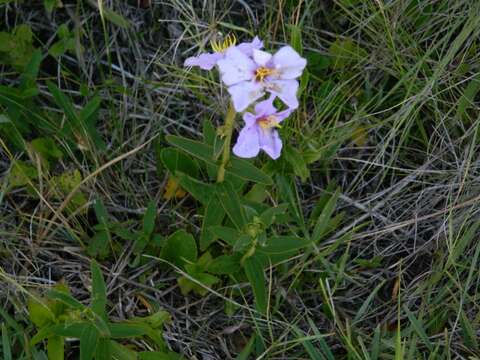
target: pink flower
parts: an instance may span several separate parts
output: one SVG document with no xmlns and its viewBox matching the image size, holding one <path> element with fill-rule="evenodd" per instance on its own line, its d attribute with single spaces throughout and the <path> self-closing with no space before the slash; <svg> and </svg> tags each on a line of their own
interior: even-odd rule
<svg viewBox="0 0 480 360">
<path fill-rule="evenodd" d="M 229 35 L 221 42 L 216 42 L 212 41 L 211 43 L 212 49 L 215 51 L 212 53 L 204 53 L 199 55 L 199 56 L 187 58 L 184 63 L 184 66 L 197 66 L 204 70 L 210 70 L 216 65 L 219 60 L 223 59 L 227 50 L 233 47 L 238 49 L 242 53 L 247 56 L 252 57 L 254 49 L 260 49 L 263 47 L 263 43 L 257 36 L 250 42 L 245 42 L 235 46 L 236 41 L 235 37 Z"/>
<path fill-rule="evenodd" d="M 255 114 L 247 112 L 243 115 L 245 126 L 240 132 L 236 143 L 233 149 L 233 153 L 239 157 L 245 158 L 249 158 L 257 156 L 260 150 L 264 151 L 273 159 L 277 159 L 280 155 L 282 147 L 282 143 L 277 129 L 282 121 L 289 116 L 293 110 L 289 109 L 279 112 L 273 105 L 273 101 L 276 96 L 272 96 L 268 99 L 258 103 L 255 107 Z"/>
<path fill-rule="evenodd" d="M 299 85 L 296 79 L 301 75 L 306 65 L 306 60 L 299 55 L 294 49 L 289 46 L 284 46 L 273 55 L 257 49 L 253 49 L 253 54 L 251 58 L 235 46 L 227 49 L 223 58 L 217 60 L 217 64 L 221 73 L 222 80 L 228 87 L 236 111 L 240 112 L 246 109 L 249 105 L 263 96 L 268 92 L 280 98 L 289 108 L 294 109 L 298 107 L 298 101 L 296 95 Z"/>
</svg>

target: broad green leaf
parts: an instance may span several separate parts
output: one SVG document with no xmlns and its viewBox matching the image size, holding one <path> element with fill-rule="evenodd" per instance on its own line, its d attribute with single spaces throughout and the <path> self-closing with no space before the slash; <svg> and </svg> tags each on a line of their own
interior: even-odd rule
<svg viewBox="0 0 480 360">
<path fill-rule="evenodd" d="M 41 138 L 37 138 L 31 141 L 31 146 L 35 152 L 37 152 L 41 157 L 47 161 L 53 160 L 57 160 L 62 158 L 63 154 L 62 152 L 55 143 L 52 138 L 48 137 L 48 138 L 45 137 Z"/>
<path fill-rule="evenodd" d="M 138 358 L 137 353 L 129 348 L 129 347 L 122 345 L 116 341 L 112 341 L 110 342 L 113 358 L 113 359 L 118 360 L 138 360 Z"/>
<path fill-rule="evenodd" d="M 260 215 L 261 222 L 262 222 L 267 229 L 269 227 L 275 222 L 276 216 L 284 214 L 287 212 L 288 205 L 284 204 L 281 204 L 281 205 L 269 208 Z"/>
<path fill-rule="evenodd" d="M 106 285 L 100 268 L 97 262 L 94 259 L 91 263 L 92 283 L 91 306 L 92 310 L 101 318 L 105 321 L 107 321 L 106 308 L 107 300 Z"/>
<path fill-rule="evenodd" d="M 267 289 L 265 283 L 264 275 L 264 271 L 260 261 L 258 259 L 255 255 L 247 258 L 244 263 L 244 269 L 247 277 L 252 287 L 255 299 L 256 307 L 259 312 L 266 315 L 268 306 L 267 301 Z"/>
<path fill-rule="evenodd" d="M 245 212 L 238 195 L 234 190 L 232 186 L 228 183 L 225 182 L 221 184 L 218 184 L 216 192 L 220 203 L 223 208 L 230 219 L 238 230 L 242 230 L 247 222 Z"/>
<path fill-rule="evenodd" d="M 101 259 L 105 258 L 109 255 L 110 251 L 110 247 L 109 246 L 111 241 L 111 237 L 107 229 L 103 230 L 103 229 L 96 232 L 90 240 L 88 246 L 87 251 L 90 256 Z"/>
<path fill-rule="evenodd" d="M 157 207 L 155 202 L 151 200 L 150 202 L 149 200 L 148 206 L 144 215 L 143 222 L 143 233 L 148 236 L 152 236 L 150 235 L 153 234 L 155 227 L 155 222 L 157 214 L 156 211 L 157 211 Z"/>
<path fill-rule="evenodd" d="M 28 306 L 29 316 L 30 320 L 34 323 L 37 328 L 41 328 L 45 326 L 50 323 L 52 323 L 55 321 L 55 317 L 53 313 L 47 304 L 43 302 L 38 302 L 42 300 L 31 297 L 28 300 Z"/>
<path fill-rule="evenodd" d="M 207 205 L 215 194 L 215 191 L 213 186 L 192 178 L 185 174 L 177 173 L 178 180 L 182 188 L 184 189 L 190 194 L 198 201 L 204 205 Z"/>
<path fill-rule="evenodd" d="M 202 224 L 200 239 L 200 250 L 205 251 L 211 243 L 216 240 L 215 234 L 211 232 L 210 228 L 221 224 L 223 220 L 225 215 L 225 211 L 217 197 L 213 197 L 209 204 L 205 208 L 204 216 Z"/>
<path fill-rule="evenodd" d="M 113 323 L 109 324 L 109 326 L 112 338 L 130 338 L 143 336 L 148 334 L 149 330 L 149 326 L 144 324 L 124 322 L 125 323 Z"/>
<path fill-rule="evenodd" d="M 235 229 L 229 227 L 219 226 L 213 226 L 208 229 L 216 236 L 214 237 L 219 238 L 227 243 L 233 247 L 234 246 L 235 246 L 237 242 L 241 235 L 241 233 Z"/>
<path fill-rule="evenodd" d="M 181 149 L 187 153 L 205 162 L 210 165 L 217 167 L 218 166 L 216 162 L 213 158 L 213 148 L 207 144 L 177 136 L 167 136 L 166 139 L 169 143 Z M 247 161 L 236 158 L 232 158 L 230 163 L 226 170 L 226 174 L 232 175 L 241 179 L 269 185 L 273 182 L 269 177 Z"/>
<path fill-rule="evenodd" d="M 288 144 L 283 151 L 283 155 L 286 161 L 291 165 L 295 175 L 300 177 L 303 183 L 307 180 L 310 175 L 306 162 L 300 152 Z"/>
<path fill-rule="evenodd" d="M 48 359 L 51 360 L 63 360 L 64 358 L 64 338 L 60 336 L 52 336 L 47 339 L 47 347 Z"/>
<path fill-rule="evenodd" d="M 303 238 L 292 236 L 280 236 L 276 237 L 268 238 L 266 245 L 257 249 L 268 256 L 287 254 L 291 254 L 305 247 L 310 246 L 311 242 Z"/>
<path fill-rule="evenodd" d="M 38 176 L 37 169 L 33 166 L 26 163 L 20 160 L 13 160 L 8 178 L 10 187 L 19 187 L 24 186 L 28 184 Z"/>
<path fill-rule="evenodd" d="M 94 326 L 90 325 L 85 327 L 80 337 L 80 360 L 92 360 L 96 351 L 97 346 L 100 336 L 100 335 Z"/>
<path fill-rule="evenodd" d="M 242 255 L 238 253 L 233 255 L 222 255 L 214 259 L 209 265 L 207 269 L 210 273 L 221 275 L 225 275 L 234 274 L 238 272 L 240 268 L 240 262 Z"/>
<path fill-rule="evenodd" d="M 220 281 L 220 279 L 210 274 L 206 273 L 190 273 L 189 271 L 189 275 L 194 278 L 196 281 L 191 280 L 187 277 L 181 276 L 177 281 L 181 290 L 182 295 L 186 296 L 192 290 L 201 296 L 205 296 L 208 292 L 208 291 L 205 287 L 209 288 Z M 202 286 L 196 282 L 197 281 L 204 285 Z"/>
<path fill-rule="evenodd" d="M 162 162 L 169 171 L 174 175 L 179 171 L 180 172 L 188 175 L 194 178 L 198 177 L 199 168 L 197 162 L 193 160 L 188 156 L 181 151 L 175 148 L 166 148 L 161 151 L 161 158 Z"/>
<path fill-rule="evenodd" d="M 160 257 L 165 260 L 170 262 L 179 267 L 184 267 L 188 263 L 192 263 L 196 262 L 197 258 L 197 248 L 195 240 L 192 235 L 183 230 L 179 230 L 174 233 L 168 237 L 164 246 L 161 251 Z"/>
<path fill-rule="evenodd" d="M 55 8 L 56 8 L 61 5 L 61 1 L 59 0 L 43 0 L 45 9 L 47 12 L 47 13 L 51 14 Z"/>
<path fill-rule="evenodd" d="M 101 360 L 103 359 L 108 360 L 112 359 L 112 349 L 111 340 L 108 338 L 100 338 L 97 345 L 95 356 L 95 360 Z"/>
<path fill-rule="evenodd" d="M 75 322 L 75 323 L 67 324 L 61 324 L 55 325 L 50 327 L 48 334 L 47 332 L 48 337 L 51 333 L 52 334 L 64 337 L 81 338 L 82 334 L 86 331 L 88 327 L 94 326 L 84 321 Z M 32 341 L 33 343 L 33 338 Z"/>
<path fill-rule="evenodd" d="M 87 307 L 80 302 L 74 298 L 70 295 L 60 291 L 52 289 L 53 290 L 48 291 L 47 294 L 48 298 L 55 300 L 57 300 L 63 303 L 69 307 L 73 309 L 79 310 L 83 310 Z"/>
<path fill-rule="evenodd" d="M 25 68 L 21 75 L 20 88 L 23 94 L 25 94 L 28 92 L 32 92 L 32 89 L 38 93 L 38 90 L 36 82 L 38 74 L 42 60 L 42 52 L 39 48 L 33 52 L 30 60 L 28 64 Z"/>
</svg>

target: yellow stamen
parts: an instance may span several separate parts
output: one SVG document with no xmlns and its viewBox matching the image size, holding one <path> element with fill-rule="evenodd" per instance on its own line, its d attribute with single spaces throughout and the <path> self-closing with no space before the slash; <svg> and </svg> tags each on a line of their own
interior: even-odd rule
<svg viewBox="0 0 480 360">
<path fill-rule="evenodd" d="M 226 50 L 230 47 L 235 45 L 236 43 L 236 38 L 233 34 L 229 34 L 222 40 L 224 41 L 218 40 L 211 40 L 210 44 L 214 52 L 223 52 Z"/>
<path fill-rule="evenodd" d="M 254 77 L 255 81 L 259 82 L 263 82 L 266 76 L 274 75 L 276 73 L 276 69 L 273 69 L 265 67 L 260 67 L 256 69 Z"/>
<path fill-rule="evenodd" d="M 279 123 L 276 116 L 272 115 L 271 115 L 264 117 L 257 120 L 257 122 L 263 130 L 269 130 L 272 128 L 280 128 L 282 127 Z"/>
</svg>

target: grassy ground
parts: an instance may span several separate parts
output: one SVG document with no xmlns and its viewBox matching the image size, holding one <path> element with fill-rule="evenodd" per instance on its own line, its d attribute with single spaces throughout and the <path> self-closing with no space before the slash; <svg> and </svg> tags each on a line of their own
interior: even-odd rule
<svg viewBox="0 0 480 360">
<path fill-rule="evenodd" d="M 480 184 L 478 122 L 480 2 L 474 0 L 196 1 L 179 0 L 91 1 L 36 1 L 0 1 L 0 289 L 1 359 L 16 359 L 74 359 L 177 359 L 180 354 L 189 359 L 480 359 L 478 209 Z M 266 236 L 310 241 L 278 262 L 270 261 L 252 281 L 249 271 L 218 274 L 195 257 L 195 268 L 188 267 L 174 255 L 186 243 L 201 244 L 208 208 L 193 191 L 164 196 L 178 162 L 207 184 L 212 168 L 167 148 L 172 144 L 167 135 L 180 135 L 190 139 L 215 138 L 212 128 L 222 125 L 228 102 L 216 74 L 181 67 L 185 58 L 208 48 L 208 40 L 231 32 L 244 41 L 258 34 L 271 50 L 289 42 L 308 60 L 307 70 L 301 79 L 300 107 L 281 130 L 285 146 L 283 157 L 275 163 L 261 155 L 253 164 L 274 180 L 270 185 L 242 183 L 239 192 L 226 192 L 228 200 L 239 198 L 240 212 L 285 205 L 276 222 L 265 230 Z M 197 253 L 202 260 L 232 253 L 225 242 L 218 241 Z M 229 215 L 222 225 L 231 226 L 236 217 Z"/>
</svg>

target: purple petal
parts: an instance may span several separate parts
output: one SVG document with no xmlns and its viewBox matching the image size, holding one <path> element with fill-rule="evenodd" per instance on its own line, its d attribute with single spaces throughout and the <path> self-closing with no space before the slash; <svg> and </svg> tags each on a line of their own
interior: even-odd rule
<svg viewBox="0 0 480 360">
<path fill-rule="evenodd" d="M 287 109 L 277 113 L 276 116 L 278 123 L 280 123 L 288 117 L 290 116 L 290 114 L 295 110 L 293 109 L 289 108 Z"/>
<path fill-rule="evenodd" d="M 257 117 L 253 114 L 249 112 L 245 112 L 243 116 L 243 120 L 245 121 L 245 126 L 248 127 L 252 126 L 256 123 Z"/>
<path fill-rule="evenodd" d="M 241 112 L 245 110 L 250 104 L 258 99 L 264 95 L 264 93 L 262 85 L 257 83 L 248 81 L 244 81 L 232 86 L 228 88 L 228 92 L 230 93 L 234 107 L 237 112 Z"/>
<path fill-rule="evenodd" d="M 270 115 L 276 113 L 276 109 L 273 105 L 273 103 L 275 96 L 270 96 L 269 98 L 256 104 L 255 107 L 255 111 L 257 118 L 258 118 L 265 115 Z"/>
<path fill-rule="evenodd" d="M 279 135 L 278 131 L 273 129 L 263 130 L 261 128 L 259 138 L 260 148 L 268 154 L 271 158 L 275 160 L 280 156 L 282 148 L 282 142 Z"/>
<path fill-rule="evenodd" d="M 260 149 L 259 142 L 259 137 L 256 125 L 250 127 L 246 126 L 241 130 L 236 143 L 233 148 L 233 152 L 236 156 L 244 158 L 249 158 L 254 157 L 258 155 Z"/>
<path fill-rule="evenodd" d="M 223 56 L 223 54 L 219 53 L 203 53 L 196 57 L 190 57 L 185 60 L 184 65 L 185 66 L 197 66 L 205 70 L 211 70 Z"/>
<path fill-rule="evenodd" d="M 306 59 L 302 58 L 293 48 L 289 46 L 285 46 L 278 50 L 273 56 L 273 63 L 276 69 L 280 70 L 280 78 L 285 80 L 298 78 L 302 73 L 306 65 Z"/>
<path fill-rule="evenodd" d="M 299 105 L 296 95 L 299 85 L 298 81 L 294 80 L 276 80 L 272 81 L 268 84 L 267 91 L 277 96 L 292 110 L 296 109 Z"/>
<path fill-rule="evenodd" d="M 268 62 L 272 59 L 272 55 L 271 54 L 261 50 L 253 50 L 253 58 L 256 63 L 260 66 L 266 66 Z"/>
<path fill-rule="evenodd" d="M 227 86 L 233 85 L 243 81 L 251 80 L 254 76 L 254 71 L 256 67 L 255 62 L 237 48 L 235 47 L 230 47 L 226 52 L 224 58 L 219 60 L 217 63 L 221 74 L 222 80 Z"/>
<path fill-rule="evenodd" d="M 245 42 L 238 45 L 237 48 L 246 55 L 250 57 L 252 57 L 254 48 L 255 49 L 259 49 L 263 48 L 263 41 L 260 40 L 258 36 L 254 36 L 256 37 L 250 42 Z"/>
</svg>

